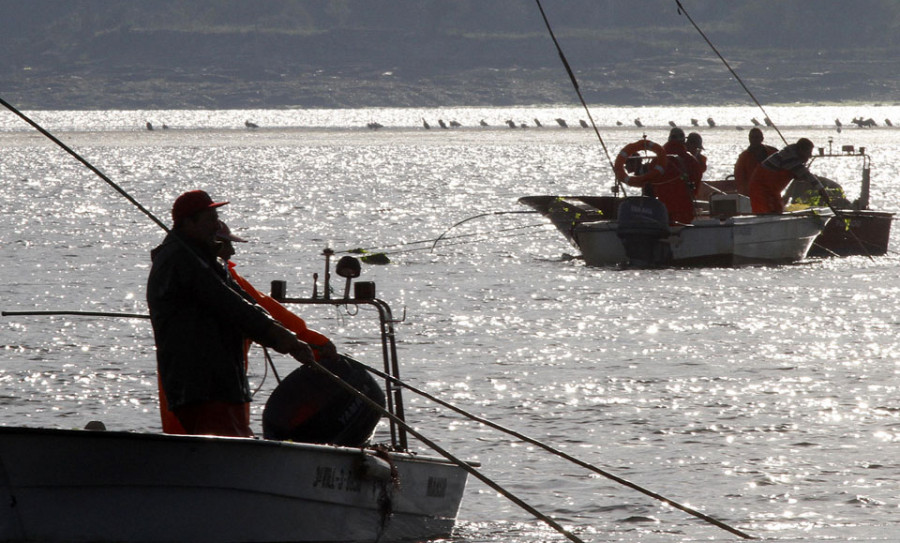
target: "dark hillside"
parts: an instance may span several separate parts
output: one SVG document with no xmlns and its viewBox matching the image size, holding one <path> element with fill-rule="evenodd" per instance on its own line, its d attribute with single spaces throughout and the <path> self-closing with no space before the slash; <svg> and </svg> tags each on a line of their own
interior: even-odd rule
<svg viewBox="0 0 900 543">
<path fill-rule="evenodd" d="M 26 108 L 221 108 L 497 105 L 572 103 L 576 98 L 534 2 L 527 0 L 269 0 L 263 3 L 235 0 L 0 0 L 0 65 L 4 98 Z M 684 6 L 762 102 L 866 101 L 892 103 L 900 97 L 900 31 L 900 3 L 889 0 L 819 0 L 815 2 L 682 0 Z M 590 102 L 625 105 L 711 103 L 747 103 L 742 89 L 671 0 L 543 0 L 543 6 Z"/>
</svg>

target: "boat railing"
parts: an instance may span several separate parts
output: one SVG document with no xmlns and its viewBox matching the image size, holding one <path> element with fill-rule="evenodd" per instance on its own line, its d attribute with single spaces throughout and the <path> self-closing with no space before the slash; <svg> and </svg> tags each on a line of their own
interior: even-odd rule
<svg viewBox="0 0 900 543">
<path fill-rule="evenodd" d="M 842 145 L 839 152 L 834 150 L 832 145 L 833 141 L 830 137 L 827 150 L 823 147 L 818 148 L 818 153 L 813 155 L 810 166 L 818 159 L 828 158 L 843 159 L 851 158 L 861 160 L 862 173 L 859 197 L 854 208 L 864 210 L 869 208 L 870 192 L 870 180 L 871 158 L 866 152 L 866 147 L 856 147 L 852 145 Z"/>
<path fill-rule="evenodd" d="M 358 281 L 354 283 L 352 297 L 350 291 L 351 281 L 359 276 L 359 261 L 353 257 L 347 256 L 341 258 L 334 272 L 346 279 L 346 285 L 343 295 L 338 297 L 332 295 L 330 283 L 331 279 L 330 260 L 334 253 L 331 249 L 326 248 L 323 253 L 326 261 L 323 294 L 318 293 L 317 282 L 318 276 L 314 273 L 314 286 L 312 296 L 308 298 L 288 297 L 286 293 L 286 280 L 274 280 L 271 284 L 271 297 L 280 303 L 287 304 L 340 306 L 352 306 L 367 305 L 375 308 L 379 319 L 384 373 L 390 378 L 385 378 L 386 405 L 387 411 L 405 424 L 405 420 L 401 386 L 396 384 L 400 379 L 394 324 L 405 319 L 395 319 L 389 304 L 375 296 L 375 283 L 370 281 Z M 405 429 L 392 419 L 389 420 L 392 449 L 405 451 L 409 448 Z"/>
</svg>

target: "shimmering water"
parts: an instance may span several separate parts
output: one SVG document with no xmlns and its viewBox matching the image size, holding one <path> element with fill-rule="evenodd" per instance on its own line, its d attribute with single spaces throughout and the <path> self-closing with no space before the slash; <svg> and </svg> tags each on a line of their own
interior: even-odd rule
<svg viewBox="0 0 900 543">
<path fill-rule="evenodd" d="M 573 127 L 584 112 L 574 108 L 521 109 L 151 112 L 36 112 L 31 114 L 165 222 L 173 198 L 198 187 L 232 203 L 220 213 L 236 233 L 252 240 L 235 257 L 244 275 L 264 290 L 272 279 L 286 279 L 291 296 L 309 295 L 314 272 L 323 275 L 322 249 L 376 248 L 390 253 L 390 266 L 364 266 L 363 275 L 405 320 L 398 327 L 403 377 L 410 383 L 759 537 L 785 541 L 893 540 L 900 529 L 898 326 L 897 233 L 886 257 L 816 260 L 789 267 L 636 271 L 590 268 L 563 255 L 576 252 L 537 215 L 493 214 L 459 224 L 432 252 L 431 243 L 456 223 L 480 214 L 526 210 L 515 202 L 520 195 L 605 193 L 611 184 L 610 169 L 593 130 L 557 128 L 553 119 L 562 116 Z M 164 232 L 94 174 L 11 115 L 0 115 L 0 310 L 79 310 L 145 312 L 144 291 L 150 252 Z M 1 319 L 0 424 L 74 428 L 98 418 L 114 429 L 157 431 L 154 345 L 147 321 L 72 317 L 5 317 Z M 481 462 L 485 474 L 590 541 L 732 541 L 734 536 L 631 490 L 407 394 L 408 420 L 458 456 Z M 807 135 L 819 146 L 864 145 L 873 157 L 872 208 L 899 210 L 900 133 L 888 128 L 835 130 L 833 120 L 900 118 L 900 108 L 871 106 L 770 108 L 789 141 Z M 670 119 L 683 126 L 712 116 L 720 126 L 702 129 L 713 178 L 726 176 L 745 140 L 750 118 L 763 116 L 749 108 L 641 108 L 592 110 L 610 152 L 643 135 L 664 141 Z M 557 535 L 474 479 L 462 505 L 457 543 L 561 541 Z M 304 308 L 309 324 L 331 336 L 341 349 L 376 366 L 381 362 L 374 314 Z M 849 158 L 813 168 L 855 190 L 859 165 Z M 456 130 L 422 129 L 421 120 L 457 120 L 465 126 Z M 262 354 L 252 351 L 252 383 L 263 380 Z M 273 380 L 264 382 L 254 413 L 257 421 Z M 499 127 L 506 118 L 533 125 L 527 130 Z M 263 126 L 251 132 L 242 126 L 248 118 Z M 147 132 L 145 121 L 171 127 Z M 386 125 L 376 132 L 363 128 L 370 121 Z M 779 145 L 776 133 L 767 131 L 767 142 Z M 281 374 L 294 363 L 280 358 Z M 649 128 L 633 127 L 638 116 Z M 483 117 L 492 127 L 474 127 Z"/>
</svg>

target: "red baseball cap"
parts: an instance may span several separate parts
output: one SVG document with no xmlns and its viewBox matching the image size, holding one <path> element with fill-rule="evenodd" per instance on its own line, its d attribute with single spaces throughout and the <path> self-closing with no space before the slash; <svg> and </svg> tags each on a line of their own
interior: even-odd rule
<svg viewBox="0 0 900 543">
<path fill-rule="evenodd" d="M 174 222 L 178 222 L 183 219 L 205 210 L 222 206 L 230 202 L 214 202 L 206 192 L 201 190 L 195 190 L 184 193 L 175 200 L 172 209 L 172 217 Z"/>
</svg>

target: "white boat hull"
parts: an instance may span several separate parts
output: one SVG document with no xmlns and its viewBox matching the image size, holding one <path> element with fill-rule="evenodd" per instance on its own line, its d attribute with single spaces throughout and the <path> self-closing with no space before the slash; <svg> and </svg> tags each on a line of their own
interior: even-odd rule
<svg viewBox="0 0 900 543">
<path fill-rule="evenodd" d="M 463 468 L 439 459 L 390 452 L 400 485 L 395 485 L 385 462 L 378 462 L 372 450 L 234 438 L 159 435 L 115 432 L 0 427 L 0 502 L 8 505 L 0 515 L 0 541 L 93 542 L 267 542 L 392 541 L 449 537 L 463 495 L 467 474 Z M 381 466 L 373 471 L 365 466 Z"/>
<path fill-rule="evenodd" d="M 696 219 L 690 226 L 670 227 L 670 236 L 664 241 L 671 247 L 671 265 L 697 265 L 734 266 L 748 264 L 775 264 L 795 262 L 804 259 L 814 240 L 822 231 L 832 215 L 830 210 L 819 210 L 767 215 L 739 215 L 723 219 L 713 218 Z M 581 251 L 586 263 L 595 266 L 625 265 L 629 261 L 618 233 L 618 223 L 614 221 L 597 221 L 577 224 L 572 231 L 572 240 Z"/>
</svg>

